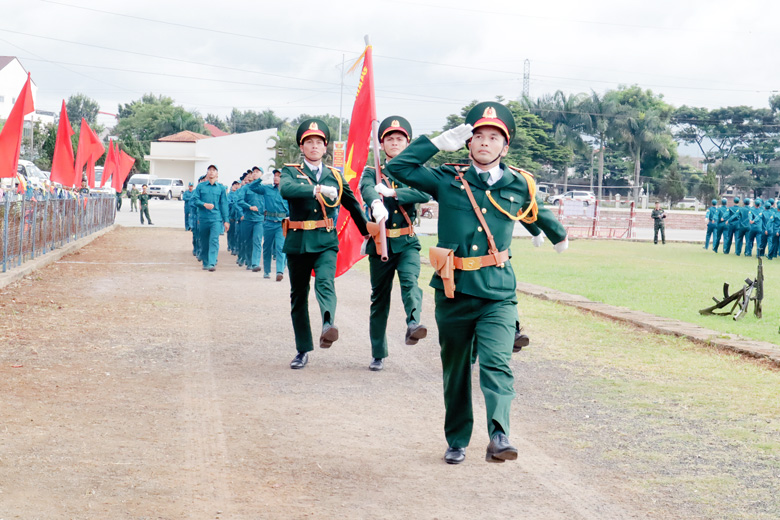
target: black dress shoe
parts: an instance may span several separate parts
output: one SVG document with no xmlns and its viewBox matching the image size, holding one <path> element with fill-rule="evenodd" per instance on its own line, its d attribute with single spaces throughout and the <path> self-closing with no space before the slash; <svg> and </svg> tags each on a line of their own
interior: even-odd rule
<svg viewBox="0 0 780 520">
<path fill-rule="evenodd" d="M 448 447 L 445 453 L 444 458 L 445 462 L 449 464 L 459 464 L 464 461 L 465 457 L 465 448 L 456 448 Z"/>
<path fill-rule="evenodd" d="M 427 329 L 424 325 L 415 323 L 416 322 L 409 322 L 405 336 L 405 345 L 413 345 L 417 344 L 418 340 L 427 337 Z"/>
<path fill-rule="evenodd" d="M 370 363 L 369 368 L 372 371 L 381 371 L 383 368 L 383 359 L 379 358 L 373 358 L 372 362 Z"/>
<path fill-rule="evenodd" d="M 490 462 L 501 463 L 507 460 L 516 460 L 518 455 L 518 450 L 510 444 L 506 435 L 502 432 L 498 432 L 493 435 L 487 448 L 486 455 L 486 461 Z"/>
<path fill-rule="evenodd" d="M 522 328 L 519 329 L 516 329 L 515 334 L 513 346 L 513 353 L 521 352 L 522 348 L 528 346 L 530 342 L 529 336 L 522 334 Z"/>
<path fill-rule="evenodd" d="M 339 335 L 337 327 L 333 325 L 326 324 L 323 328 L 320 338 L 320 348 L 330 348 L 330 347 L 334 341 L 338 340 Z"/>
<path fill-rule="evenodd" d="M 304 353 L 299 352 L 291 362 L 289 367 L 292 369 L 301 369 L 305 367 L 308 361 L 308 352 L 302 352 Z"/>
</svg>

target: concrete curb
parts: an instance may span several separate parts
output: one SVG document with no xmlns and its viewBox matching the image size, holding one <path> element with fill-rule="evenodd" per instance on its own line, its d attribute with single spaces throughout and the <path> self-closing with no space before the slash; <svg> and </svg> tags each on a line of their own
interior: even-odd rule
<svg viewBox="0 0 780 520">
<path fill-rule="evenodd" d="M 517 292 L 545 300 L 552 301 L 571 306 L 608 318 L 628 323 L 646 330 L 656 333 L 669 334 L 682 337 L 703 345 L 712 346 L 755 358 L 767 360 L 780 367 L 780 347 L 772 343 L 748 339 L 732 334 L 726 334 L 681 321 L 657 316 L 643 312 L 592 301 L 582 296 L 574 295 L 528 283 L 517 282 Z"/>
<path fill-rule="evenodd" d="M 10 269 L 4 273 L 0 273 L 0 289 L 18 281 L 35 271 L 57 261 L 63 257 L 80 249 L 102 235 L 115 229 L 119 225 L 113 224 L 94 233 L 49 252 L 30 261 L 24 263 L 19 267 Z"/>
</svg>

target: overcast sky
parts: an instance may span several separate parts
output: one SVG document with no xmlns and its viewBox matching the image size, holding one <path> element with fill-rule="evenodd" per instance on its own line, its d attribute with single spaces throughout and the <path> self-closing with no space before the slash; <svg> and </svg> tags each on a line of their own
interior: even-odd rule
<svg viewBox="0 0 780 520">
<path fill-rule="evenodd" d="M 530 60 L 530 93 L 533 98 L 559 89 L 568 93 L 598 91 L 634 84 L 662 93 L 669 104 L 714 107 L 736 105 L 767 106 L 767 98 L 780 87 L 780 70 L 778 66 L 780 2 L 718 0 L 594 1 L 548 0 L 544 2 L 432 0 L 322 1 L 179 1 L 0 0 L 0 55 L 17 55 L 39 87 L 37 109 L 57 111 L 62 100 L 79 91 L 99 101 L 104 112 L 116 113 L 118 104 L 129 102 L 148 92 L 169 95 L 186 108 L 225 116 L 232 108 L 275 111 L 281 117 L 293 118 L 301 113 L 339 115 L 342 58 L 350 65 L 364 49 L 364 35 L 369 34 L 373 45 L 379 118 L 398 113 L 410 119 L 416 135 L 440 129 L 448 116 L 474 99 L 517 98 L 522 94 L 524 60 Z M 349 118 L 359 74 L 344 76 L 343 116 Z"/>
</svg>

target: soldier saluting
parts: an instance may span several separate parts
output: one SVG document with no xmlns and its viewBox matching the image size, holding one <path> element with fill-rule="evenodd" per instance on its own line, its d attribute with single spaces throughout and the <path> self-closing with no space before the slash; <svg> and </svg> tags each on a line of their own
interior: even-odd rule
<svg viewBox="0 0 780 520">
<path fill-rule="evenodd" d="M 430 196 L 416 189 L 411 188 L 388 175 L 383 164 L 379 185 L 374 167 L 366 167 L 361 177 L 359 188 L 365 203 L 372 208 L 372 214 L 386 215 L 387 261 L 382 262 L 375 240 L 369 240 L 365 250 L 369 257 L 371 283 L 372 287 L 369 329 L 373 360 L 368 367 L 374 371 L 383 370 L 383 360 L 388 354 L 386 331 L 390 305 L 393 280 L 397 271 L 406 317 L 407 328 L 405 339 L 406 345 L 413 345 L 427 336 L 427 328 L 419 323 L 422 303 L 422 293 L 418 285 L 420 270 L 420 244 L 412 224 L 416 217 L 415 204 L 429 202 Z M 382 121 L 378 129 L 378 140 L 388 162 L 404 150 L 411 140 L 412 128 L 408 120 L 399 116 L 391 116 Z M 370 223 L 368 229 L 374 237 L 378 236 L 378 225 Z"/>
<path fill-rule="evenodd" d="M 465 123 L 432 139 L 422 136 L 386 165 L 387 171 L 393 177 L 433 196 L 439 203 L 438 246 L 430 249 L 431 264 L 436 271 L 430 284 L 435 288 L 435 315 L 438 327 L 443 371 L 445 410 L 445 434 L 448 445 L 444 458 L 447 463 L 458 464 L 464 460 L 474 424 L 471 397 L 471 349 L 477 349 L 480 374 L 480 383 L 485 399 L 490 440 L 486 453 L 487 462 L 500 462 L 517 459 L 517 449 L 509 443 L 509 421 L 514 379 L 509 363 L 512 353 L 517 315 L 516 280 L 510 261 L 510 246 L 515 222 L 520 221 L 536 226 L 550 238 L 559 253 L 568 247 L 565 230 L 550 211 L 537 203 L 535 182 L 531 174 L 500 162 L 506 156 L 515 133 L 515 119 L 506 107 L 496 102 L 482 102 L 469 111 Z M 456 151 L 465 144 L 469 147 L 471 164 L 467 166 L 446 165 L 432 169 L 422 166 L 439 151 Z"/>
<path fill-rule="evenodd" d="M 303 164 L 286 164 L 282 170 L 280 180 L 280 194 L 289 204 L 289 221 L 282 225 L 286 228 L 284 251 L 287 255 L 291 289 L 291 311 L 297 354 L 290 364 L 291 369 L 301 369 L 308 363 L 308 352 L 314 350 L 309 316 L 308 299 L 312 269 L 315 274 L 314 291 L 321 310 L 323 328 L 319 340 L 320 348 L 329 348 L 339 337 L 337 328 L 334 324 L 336 307 L 335 274 L 339 244 L 335 223 L 337 206 L 342 205 L 349 213 L 363 236 L 368 235 L 365 216 L 351 189 L 337 169 L 323 164 L 322 159 L 326 153 L 330 135 L 329 129 L 323 120 L 313 118 L 302 121 L 297 131 L 296 139 L 304 156 Z"/>
</svg>

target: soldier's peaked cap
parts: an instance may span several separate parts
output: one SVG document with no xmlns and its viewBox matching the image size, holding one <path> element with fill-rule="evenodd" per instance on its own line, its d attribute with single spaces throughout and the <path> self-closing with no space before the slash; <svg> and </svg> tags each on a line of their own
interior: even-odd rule
<svg viewBox="0 0 780 520">
<path fill-rule="evenodd" d="M 468 113 L 465 120 L 465 124 L 470 124 L 475 130 L 479 127 L 484 126 L 492 126 L 497 128 L 504 134 L 507 139 L 507 143 L 511 143 L 514 137 L 516 130 L 516 126 L 514 118 L 510 110 L 499 102 L 480 102 L 472 108 Z"/>
<path fill-rule="evenodd" d="M 404 134 L 410 142 L 412 138 L 412 129 L 408 120 L 400 116 L 390 116 L 384 119 L 380 124 L 378 130 L 378 138 L 381 142 L 385 136 L 393 132 L 399 132 Z"/>
<path fill-rule="evenodd" d="M 296 138 L 298 145 L 302 145 L 304 140 L 308 137 L 313 136 L 318 136 L 324 139 L 326 146 L 329 142 L 330 138 L 330 132 L 328 126 L 323 120 L 316 118 L 312 118 L 302 121 L 297 130 Z"/>
</svg>

